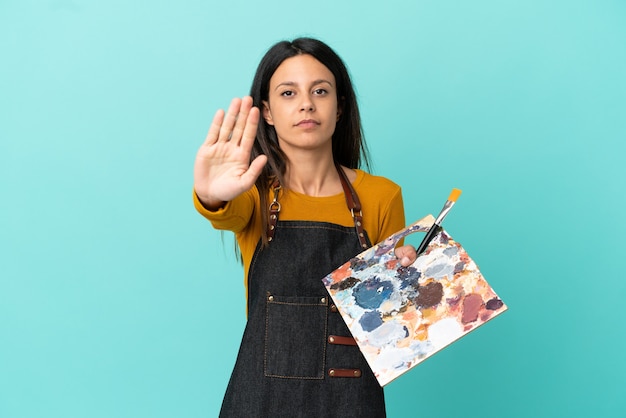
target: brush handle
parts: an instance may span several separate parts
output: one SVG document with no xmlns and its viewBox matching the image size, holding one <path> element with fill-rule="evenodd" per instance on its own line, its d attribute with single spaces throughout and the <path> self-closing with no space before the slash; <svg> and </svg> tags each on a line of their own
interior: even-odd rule
<svg viewBox="0 0 626 418">
<path fill-rule="evenodd" d="M 440 225 L 434 224 L 432 226 L 426 234 L 424 238 L 417 249 L 416 252 L 418 256 L 423 252 L 424 252 L 427 247 L 434 237 L 440 232 L 441 232 L 442 228 Z"/>
</svg>

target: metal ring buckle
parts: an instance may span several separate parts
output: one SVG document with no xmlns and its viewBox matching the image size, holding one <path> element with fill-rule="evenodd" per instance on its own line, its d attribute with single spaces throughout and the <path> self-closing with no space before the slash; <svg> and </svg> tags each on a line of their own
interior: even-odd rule
<svg viewBox="0 0 626 418">
<path fill-rule="evenodd" d="M 269 210 L 272 211 L 280 212 L 281 208 L 281 204 L 275 199 L 270 203 L 269 208 Z"/>
<path fill-rule="evenodd" d="M 269 206 L 269 210 L 272 211 L 280 212 L 281 208 L 281 206 L 279 202 L 278 201 L 278 197 L 279 191 L 281 188 L 280 184 L 273 188 L 274 194 L 274 198 L 272 202 L 271 202 Z"/>
</svg>

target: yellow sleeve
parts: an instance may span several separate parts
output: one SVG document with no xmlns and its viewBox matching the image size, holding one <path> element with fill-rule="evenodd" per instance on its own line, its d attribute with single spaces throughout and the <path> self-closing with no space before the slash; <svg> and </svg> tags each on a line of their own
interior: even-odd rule
<svg viewBox="0 0 626 418">
<path fill-rule="evenodd" d="M 382 241 L 391 235 L 401 230 L 406 226 L 405 221 L 405 216 L 404 207 L 401 189 L 399 187 L 388 203 L 388 207 L 386 211 L 383 211 L 383 215 L 380 221 L 380 229 L 377 241 L 372 243 L 374 245 L 377 243 Z M 403 239 L 399 244 L 399 245 L 403 245 Z"/>
<path fill-rule="evenodd" d="M 373 245 L 377 244 L 405 227 L 405 218 L 403 201 L 401 188 L 396 184 L 389 180 L 383 177 L 376 176 L 357 170 L 357 179 L 354 184 L 357 193 L 361 201 L 363 210 L 364 226 Z"/>
<path fill-rule="evenodd" d="M 193 200 L 196 210 L 203 216 L 210 221 L 212 225 L 215 229 L 232 231 L 236 233 L 240 232 L 248 226 L 254 212 L 255 204 L 255 200 L 258 201 L 258 193 L 255 186 L 253 188 L 227 203 L 220 209 L 213 211 L 209 210 L 202 205 L 195 191 L 193 191 Z"/>
</svg>

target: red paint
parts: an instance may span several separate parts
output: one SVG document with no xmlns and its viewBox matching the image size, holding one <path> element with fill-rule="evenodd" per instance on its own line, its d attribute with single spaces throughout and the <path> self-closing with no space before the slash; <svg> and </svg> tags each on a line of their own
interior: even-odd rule
<svg viewBox="0 0 626 418">
<path fill-rule="evenodd" d="M 483 304 L 483 301 L 480 295 L 476 294 L 470 294 L 464 297 L 463 304 L 463 308 L 462 321 L 464 324 L 476 321 L 478 317 L 479 312 Z"/>
</svg>

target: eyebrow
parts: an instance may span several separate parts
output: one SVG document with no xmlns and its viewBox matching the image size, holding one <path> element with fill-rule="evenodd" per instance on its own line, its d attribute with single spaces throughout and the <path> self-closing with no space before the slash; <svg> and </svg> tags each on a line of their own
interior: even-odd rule
<svg viewBox="0 0 626 418">
<path fill-rule="evenodd" d="M 316 85 L 320 84 L 325 83 L 333 87 L 333 85 L 329 80 L 323 79 L 318 79 L 311 83 L 311 85 Z M 296 86 L 297 84 L 296 82 L 290 81 L 286 81 L 281 83 L 276 86 L 275 90 L 282 86 Z"/>
</svg>

